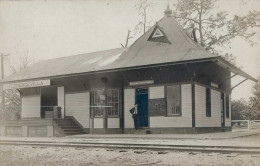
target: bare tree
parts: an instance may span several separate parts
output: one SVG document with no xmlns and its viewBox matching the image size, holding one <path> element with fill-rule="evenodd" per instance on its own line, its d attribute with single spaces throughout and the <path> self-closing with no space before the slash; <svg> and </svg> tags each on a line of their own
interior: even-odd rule
<svg viewBox="0 0 260 166">
<path fill-rule="evenodd" d="M 27 53 L 23 55 L 22 55 L 17 58 L 12 62 L 9 60 L 8 62 L 8 66 L 12 72 L 13 73 L 15 73 L 26 68 L 33 63 L 34 63 L 34 62 L 33 58 L 29 56 L 28 51 L 27 52 Z"/>
<path fill-rule="evenodd" d="M 175 4 L 174 16 L 177 20 L 184 28 L 188 28 L 194 26 L 198 33 L 198 42 L 207 50 L 218 55 L 219 51 L 217 49 L 218 46 L 224 46 L 229 44 L 232 39 L 239 37 L 247 41 L 251 45 L 255 44 L 252 38 L 256 33 L 254 28 L 259 27 L 260 17 L 260 11 L 250 11 L 247 15 L 243 16 L 239 16 L 235 15 L 232 19 L 229 19 L 227 11 L 223 11 L 217 12 L 213 11 L 214 5 L 217 0 L 178 0 L 177 4 Z"/>
<path fill-rule="evenodd" d="M 5 98 L 4 115 L 4 119 L 8 120 L 12 119 L 12 120 L 21 118 L 20 117 L 21 109 L 21 103 L 20 91 L 16 89 L 9 89 L 3 91 Z M 12 72 L 13 73 L 15 73 L 21 70 L 27 68 L 30 64 L 34 63 L 33 62 L 32 58 L 28 55 L 28 51 L 26 55 L 20 56 L 12 63 L 9 60 L 8 62 L 8 66 Z"/>
<path fill-rule="evenodd" d="M 131 33 L 131 31 L 129 29 L 127 35 L 125 44 L 124 46 L 121 42 L 121 46 L 124 48 L 128 47 L 129 40 L 132 38 L 134 38 L 130 35 Z"/>
<path fill-rule="evenodd" d="M 147 13 L 149 9 L 150 11 L 153 7 L 153 3 L 149 0 L 140 0 L 138 4 L 136 4 L 136 7 L 138 11 L 139 16 L 143 17 L 142 18 L 142 19 L 135 27 L 136 30 L 143 31 L 143 35 L 146 31 L 146 30 L 150 28 L 152 26 L 150 26 L 152 21 L 147 18 Z"/>
<path fill-rule="evenodd" d="M 153 3 L 149 0 L 140 0 L 138 4 L 135 5 L 135 6 L 138 11 L 138 15 L 141 16 L 141 21 L 136 25 L 134 29 L 136 35 L 137 31 L 145 33 L 147 29 L 149 29 L 151 26 L 152 21 L 147 18 L 147 12 L 152 9 Z M 125 44 L 120 43 L 123 48 L 128 47 L 129 41 L 133 37 L 130 30 L 129 29 L 127 35 L 126 39 Z"/>
</svg>

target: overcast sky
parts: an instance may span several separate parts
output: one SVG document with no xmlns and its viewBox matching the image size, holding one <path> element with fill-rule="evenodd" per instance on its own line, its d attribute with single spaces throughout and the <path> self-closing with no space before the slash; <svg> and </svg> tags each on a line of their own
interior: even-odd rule
<svg viewBox="0 0 260 166">
<path fill-rule="evenodd" d="M 11 59 L 15 59 L 19 56 L 27 54 L 36 62 L 40 60 L 72 55 L 121 47 L 119 43 L 124 43 L 128 30 L 134 30 L 135 25 L 139 22 L 140 18 L 135 7 L 139 0 L 113 0 L 57 1 L 46 1 L 0 1 L 0 53 L 9 54 Z M 223 48 L 223 52 L 230 52 L 237 57 L 237 65 L 243 66 L 243 70 L 255 77 L 260 77 L 260 31 L 258 30 L 254 40 L 258 43 L 252 47 L 244 41 L 238 38 L 232 41 L 229 47 Z M 260 6 L 260 0 L 219 0 L 216 6 L 216 11 L 221 10 L 227 11 L 230 16 L 237 15 L 243 16 L 250 10 L 259 10 Z M 154 0 L 153 10 L 148 12 L 148 17 L 154 22 L 158 21 L 163 15 L 169 1 L 171 8 L 176 0 Z M 254 82 L 248 81 L 241 85 L 232 92 L 232 99 L 238 99 L 243 98 L 247 99 L 251 94 L 251 89 Z M 141 34 L 136 33 L 130 44 L 134 42 Z M 236 84 L 237 80 L 232 83 Z"/>
</svg>

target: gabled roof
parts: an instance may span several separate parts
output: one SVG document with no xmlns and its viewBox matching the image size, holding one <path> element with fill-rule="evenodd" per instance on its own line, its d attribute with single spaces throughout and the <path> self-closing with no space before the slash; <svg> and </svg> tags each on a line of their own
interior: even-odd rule
<svg viewBox="0 0 260 166">
<path fill-rule="evenodd" d="M 96 72 L 109 71 L 117 69 L 121 70 L 126 69 L 156 65 L 183 62 L 199 60 L 212 60 L 220 57 L 209 53 L 202 47 L 191 39 L 184 31 L 181 26 L 177 23 L 173 17 L 165 16 L 136 41 L 128 48 L 121 48 L 78 55 L 41 61 L 32 65 L 27 68 L 4 79 L 0 82 L 9 82 L 54 77 Z M 155 28 L 159 28 L 163 33 L 169 42 L 149 41 L 148 39 L 155 30 Z"/>
<path fill-rule="evenodd" d="M 130 46 L 128 50 L 123 53 L 115 62 L 117 67 L 126 67 L 146 65 L 156 64 L 190 60 L 211 58 L 218 57 L 218 56 L 209 53 L 202 47 L 191 39 L 184 31 L 181 26 L 177 23 L 173 17 L 164 17 L 155 25 L 151 28 L 142 36 Z M 170 43 L 157 42 L 153 42 L 148 40 L 157 25 L 161 28 Z"/>
<path fill-rule="evenodd" d="M 2 82 L 10 82 L 23 80 L 27 80 L 41 78 L 45 78 L 58 76 L 89 72 L 107 69 L 107 66 L 111 63 L 112 63 L 121 55 L 124 50 L 123 48 L 117 48 L 119 49 L 114 49 L 96 52 L 77 55 L 65 57 L 46 60 L 41 61 L 37 63 L 33 64 L 26 68 L 20 71 L 5 78 Z"/>
</svg>

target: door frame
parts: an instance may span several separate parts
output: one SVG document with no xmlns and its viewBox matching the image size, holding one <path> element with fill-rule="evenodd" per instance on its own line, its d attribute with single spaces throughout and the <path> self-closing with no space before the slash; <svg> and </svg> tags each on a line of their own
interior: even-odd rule
<svg viewBox="0 0 260 166">
<path fill-rule="evenodd" d="M 137 103 L 137 89 L 147 89 L 147 126 L 139 127 L 142 128 L 149 128 L 150 127 L 150 123 L 149 110 L 149 87 L 144 87 L 143 86 L 134 88 L 135 90 L 135 103 Z"/>
<path fill-rule="evenodd" d="M 40 105 L 41 119 L 46 119 L 45 114 L 46 110 L 44 110 L 44 107 L 52 107 L 53 117 L 54 119 L 54 107 L 57 106 L 58 106 L 58 87 L 56 86 L 44 86 L 46 87 L 41 87 L 40 90 Z M 54 100 L 56 104 L 52 106 L 47 105 L 42 103 L 43 101 L 43 97 L 44 97 L 43 95 L 45 90 L 47 91 L 51 89 L 56 91 L 54 93 L 52 90 L 51 94 L 52 93 L 56 95 Z M 47 94 L 48 96 L 50 95 L 48 94 Z"/>
</svg>

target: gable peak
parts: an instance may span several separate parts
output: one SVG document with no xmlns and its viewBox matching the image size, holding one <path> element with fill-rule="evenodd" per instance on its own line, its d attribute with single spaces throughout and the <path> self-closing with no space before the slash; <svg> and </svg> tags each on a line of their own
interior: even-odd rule
<svg viewBox="0 0 260 166">
<path fill-rule="evenodd" d="M 165 15 L 165 16 L 170 17 L 171 17 L 172 13 L 172 11 L 169 7 L 169 5 L 168 3 L 166 10 L 164 11 Z"/>
</svg>

